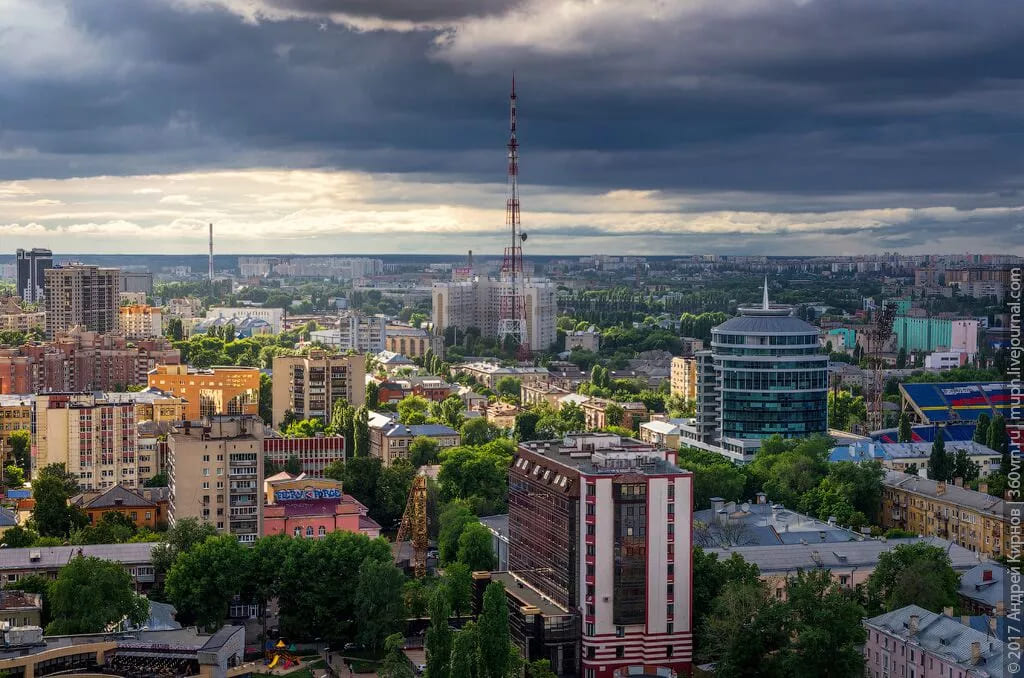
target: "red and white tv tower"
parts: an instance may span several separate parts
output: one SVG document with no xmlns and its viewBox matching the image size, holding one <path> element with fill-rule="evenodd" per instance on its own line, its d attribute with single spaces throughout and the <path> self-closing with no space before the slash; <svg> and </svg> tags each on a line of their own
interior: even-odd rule
<svg viewBox="0 0 1024 678">
<path fill-rule="evenodd" d="M 505 247 L 501 275 L 502 288 L 499 298 L 499 312 L 498 335 L 503 344 L 510 339 L 517 348 L 521 359 L 529 356 L 529 345 L 526 318 L 522 248 L 521 244 L 527 239 L 526 233 L 522 232 L 520 225 L 520 205 L 518 191 L 518 145 L 516 133 L 516 103 L 515 80 L 513 74 L 510 98 L 510 137 L 507 145 L 508 153 L 508 195 L 506 205 L 506 224 L 511 229 L 511 241 L 510 246 Z"/>
</svg>

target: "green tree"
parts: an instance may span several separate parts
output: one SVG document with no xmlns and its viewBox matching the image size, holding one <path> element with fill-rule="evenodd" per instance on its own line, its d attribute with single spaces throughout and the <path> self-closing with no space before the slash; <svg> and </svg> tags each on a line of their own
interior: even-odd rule
<svg viewBox="0 0 1024 678">
<path fill-rule="evenodd" d="M 829 419 L 829 426 L 841 430 L 846 430 L 854 424 L 866 419 L 866 407 L 863 396 L 855 396 L 849 391 L 842 390 L 837 393 L 829 390 L 828 397 Z"/>
<path fill-rule="evenodd" d="M 449 678 L 452 655 L 452 647 L 454 635 L 449 623 L 451 611 L 445 586 L 436 586 L 430 600 L 430 624 L 425 637 L 426 665 L 426 678 Z"/>
<path fill-rule="evenodd" d="M 1006 428 L 1006 423 L 1004 415 L 996 415 L 991 421 L 988 427 L 987 438 L 988 436 L 987 446 L 997 453 L 1001 455 L 1001 473 L 1005 475 L 1010 475 L 1012 468 L 1010 452 L 1010 440 Z"/>
<path fill-rule="evenodd" d="M 489 530 L 479 522 L 471 522 L 465 526 L 459 538 L 459 544 L 457 554 L 457 560 L 464 563 L 474 571 L 491 571 L 495 565 L 495 558 L 492 545 L 492 536 Z"/>
<path fill-rule="evenodd" d="M 72 530 L 83 527 L 87 524 L 88 520 L 84 512 L 76 506 L 70 506 L 68 501 L 77 490 L 77 483 L 72 487 L 73 481 L 67 478 L 63 470 L 63 465 L 59 465 L 59 469 L 51 469 L 51 465 L 42 469 L 32 484 L 34 507 L 32 513 L 33 520 L 41 536 L 67 537 Z"/>
<path fill-rule="evenodd" d="M 31 457 L 30 458 L 31 440 L 31 435 L 30 431 L 22 429 L 11 432 L 8 437 L 8 444 L 11 450 L 11 455 L 26 476 L 30 473 Z"/>
<path fill-rule="evenodd" d="M 510 376 L 505 376 L 498 379 L 494 388 L 498 395 L 519 402 L 521 390 L 521 380 Z"/>
<path fill-rule="evenodd" d="M 462 446 L 445 450 L 440 454 L 441 468 L 438 478 L 441 489 L 441 495 L 443 500 L 477 498 L 492 507 L 504 507 L 507 494 L 507 477 L 514 448 L 511 441 L 502 439 L 477 447 Z"/>
<path fill-rule="evenodd" d="M 192 622 L 202 627 L 211 628 L 220 625 L 228 613 L 229 605 L 234 596 L 242 592 L 243 584 L 248 576 L 248 551 L 232 534 L 209 538 L 186 553 L 179 555 L 166 576 L 165 591 L 171 603 L 176 607 L 179 621 L 184 624 Z"/>
<path fill-rule="evenodd" d="M 165 487 L 169 486 L 169 474 L 165 471 L 160 471 L 148 479 L 144 483 L 144 487 L 152 488 Z"/>
<path fill-rule="evenodd" d="M 898 438 L 899 442 L 911 442 L 913 437 L 911 424 L 908 413 L 904 412 L 900 415 L 898 427 Z"/>
<path fill-rule="evenodd" d="M 552 670 L 550 661 L 547 659 L 539 659 L 528 663 L 526 667 L 526 674 L 527 678 L 557 678 L 557 674 Z"/>
<path fill-rule="evenodd" d="M 136 594 L 131 576 L 121 564 L 94 557 L 75 557 L 61 569 L 49 592 L 50 613 L 52 620 L 46 629 L 47 635 L 62 635 L 103 632 L 111 625 L 126 618 L 133 623 L 140 624 L 148 617 L 149 605 L 145 598 Z"/>
<path fill-rule="evenodd" d="M 355 409 L 345 401 L 339 399 L 335 404 L 332 413 L 332 418 L 331 425 L 334 431 L 345 438 L 346 453 L 348 457 L 354 456 L 354 443 Z"/>
<path fill-rule="evenodd" d="M 496 432 L 493 426 L 483 417 L 477 417 L 477 418 L 466 420 L 463 424 L 460 431 L 462 444 L 468 446 L 478 446 L 483 445 L 494 439 Z"/>
<path fill-rule="evenodd" d="M 481 613 L 477 621 L 479 632 L 480 678 L 506 678 L 509 674 L 509 661 L 512 649 L 510 637 L 508 610 L 504 585 L 497 581 L 492 581 L 485 589 Z"/>
<path fill-rule="evenodd" d="M 479 673 L 479 632 L 475 623 L 471 621 L 466 623 L 455 636 L 453 643 L 450 678 L 483 678 Z"/>
<path fill-rule="evenodd" d="M 898 609 L 909 604 L 915 604 L 934 612 L 941 612 L 944 607 L 956 605 L 959 579 L 952 567 L 949 555 L 941 548 L 921 542 L 912 544 L 903 544 L 888 552 L 881 554 L 878 564 L 867 580 L 866 589 L 869 613 L 873 614 Z"/>
<path fill-rule="evenodd" d="M 953 464 L 945 450 L 944 437 L 940 429 L 936 434 L 929 459 L 928 475 L 931 479 L 941 481 L 946 481 L 950 479 L 953 468 Z"/>
<path fill-rule="evenodd" d="M 10 548 L 22 548 L 32 546 L 37 539 L 39 535 L 30 529 L 19 525 L 15 525 L 5 530 L 0 540 L 1 543 Z"/>
<path fill-rule="evenodd" d="M 701 547 L 693 547 L 693 628 L 702 629 L 716 599 L 726 585 L 731 583 L 759 585 L 759 570 L 757 566 L 744 560 L 739 554 L 733 553 L 729 558 L 719 561 L 717 554 L 705 552 Z M 695 640 L 699 650 L 704 638 L 698 634 Z"/>
<path fill-rule="evenodd" d="M 454 562 L 445 568 L 443 582 L 451 610 L 456 617 L 460 617 L 470 610 L 472 598 L 472 572 L 468 566 L 460 562 Z"/>
<path fill-rule="evenodd" d="M 990 417 L 985 413 L 981 413 L 976 422 L 976 426 L 973 438 L 974 441 L 984 445 L 988 445 L 988 432 L 990 424 Z"/>
<path fill-rule="evenodd" d="M 152 560 L 158 579 L 163 578 L 177 559 L 180 554 L 191 552 L 193 548 L 217 534 L 213 524 L 200 522 L 198 518 L 183 518 L 178 520 L 165 532 L 163 541 L 154 546 L 152 553 Z"/>
<path fill-rule="evenodd" d="M 368 410 L 364 404 L 356 409 L 353 418 L 353 433 L 354 443 L 352 451 L 353 455 L 357 457 L 364 457 L 369 455 L 369 446 L 370 448 L 369 435 Z"/>
<path fill-rule="evenodd" d="M 424 617 L 427 614 L 429 601 L 429 592 L 420 579 L 410 579 L 403 584 L 403 589 L 402 594 L 405 607 L 405 613 L 408 618 L 416 619 Z"/>
<path fill-rule="evenodd" d="M 446 425 L 458 431 L 463 424 L 465 419 L 463 413 L 465 406 L 461 398 L 456 395 L 452 395 L 438 403 L 434 403 L 431 407 L 432 414 L 432 418 L 441 424 Z"/>
<path fill-rule="evenodd" d="M 961 447 L 955 452 L 952 463 L 953 467 L 952 478 L 961 478 L 965 483 L 972 481 L 978 477 L 980 473 L 980 468 L 978 464 L 969 458 L 967 451 Z"/>
<path fill-rule="evenodd" d="M 415 437 L 410 443 L 409 448 L 410 461 L 413 466 L 418 468 L 424 465 L 435 464 L 440 450 L 440 446 L 436 439 L 426 436 L 420 435 Z"/>
<path fill-rule="evenodd" d="M 359 567 L 358 582 L 355 597 L 357 619 L 359 619 L 359 638 L 362 643 L 375 650 L 382 648 L 386 638 L 399 630 L 404 617 L 405 607 L 402 593 L 404 576 L 392 563 L 368 558 Z"/>
<path fill-rule="evenodd" d="M 831 439 L 823 435 L 800 439 L 785 439 L 774 437 L 764 440 L 754 460 L 747 468 L 752 476 L 752 484 L 766 492 L 773 500 L 788 506 L 796 506 L 804 494 L 817 487 L 828 471 L 828 455 L 832 445 Z"/>
<path fill-rule="evenodd" d="M 416 675 L 403 649 L 404 643 L 404 636 L 397 632 L 388 636 L 383 643 L 384 657 L 376 673 L 381 678 L 412 678 Z"/>
<path fill-rule="evenodd" d="M 446 565 L 457 560 L 459 541 L 465 527 L 473 522 L 477 522 L 477 518 L 463 502 L 456 501 L 448 504 L 441 513 L 439 519 L 438 549 L 441 563 Z"/>
<path fill-rule="evenodd" d="M 865 613 L 852 592 L 843 590 L 826 570 L 815 570 L 808 572 L 798 572 L 796 577 L 787 581 L 787 599 L 786 604 L 793 633 L 788 647 L 782 655 L 782 664 L 785 675 L 795 678 L 855 678 L 864 675 L 863 658 L 860 648 L 866 639 L 866 633 L 861 623 Z"/>
<path fill-rule="evenodd" d="M 515 419 L 515 423 L 513 431 L 515 439 L 523 442 L 533 440 L 536 438 L 537 423 L 541 417 L 536 411 L 526 410 L 517 415 Z"/>
<path fill-rule="evenodd" d="M 749 676 L 762 676 L 782 678 L 785 674 L 781 666 L 783 659 L 781 652 L 788 644 L 792 625 L 786 605 L 769 596 L 763 582 L 736 581 L 727 583 L 715 600 L 705 619 L 701 636 L 702 660 L 716 660 L 716 678 L 741 678 Z"/>
<path fill-rule="evenodd" d="M 259 415 L 265 424 L 269 425 L 272 423 L 273 411 L 273 399 L 272 378 L 265 373 L 261 373 L 258 396 L 258 408 Z"/>
<path fill-rule="evenodd" d="M 4 484 L 9 488 L 21 488 L 25 483 L 24 473 L 20 466 L 14 465 L 7 465 L 4 471 Z"/>
<path fill-rule="evenodd" d="M 606 404 L 605 411 L 605 421 L 607 426 L 621 426 L 625 415 L 625 412 L 622 406 L 614 402 Z"/>
<path fill-rule="evenodd" d="M 369 408 L 375 408 L 379 403 L 379 383 L 375 380 L 371 380 L 366 384 L 365 391 L 365 402 Z"/>
<path fill-rule="evenodd" d="M 396 408 L 401 422 L 406 425 L 426 424 L 429 407 L 429 401 L 424 397 L 417 395 L 409 395 L 399 401 Z"/>
</svg>

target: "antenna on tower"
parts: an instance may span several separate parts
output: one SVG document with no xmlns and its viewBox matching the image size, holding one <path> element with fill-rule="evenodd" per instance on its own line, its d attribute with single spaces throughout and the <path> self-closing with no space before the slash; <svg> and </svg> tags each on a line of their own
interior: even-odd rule
<svg viewBox="0 0 1024 678">
<path fill-rule="evenodd" d="M 521 360 L 529 356 L 529 347 L 526 328 L 524 295 L 522 287 L 523 281 L 522 243 L 528 237 L 520 229 L 520 206 L 518 190 L 518 148 L 516 118 L 517 97 L 515 87 L 515 77 L 513 72 L 509 104 L 509 115 L 510 133 L 507 145 L 508 159 L 507 177 L 508 185 L 506 208 L 506 224 L 511 230 L 511 243 L 505 250 L 501 273 L 503 288 L 499 299 L 500 311 L 498 335 L 503 345 L 509 340 L 514 344 Z"/>
</svg>

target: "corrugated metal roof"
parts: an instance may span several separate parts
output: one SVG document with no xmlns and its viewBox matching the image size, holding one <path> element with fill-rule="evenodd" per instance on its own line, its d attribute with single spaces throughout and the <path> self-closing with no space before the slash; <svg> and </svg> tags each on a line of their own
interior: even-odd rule
<svg viewBox="0 0 1024 678">
<path fill-rule="evenodd" d="M 714 328 L 712 332 L 724 332 L 733 333 L 737 332 L 775 334 L 795 334 L 802 333 L 818 335 L 820 329 L 794 316 L 768 316 L 740 315 L 732 318 Z"/>
</svg>

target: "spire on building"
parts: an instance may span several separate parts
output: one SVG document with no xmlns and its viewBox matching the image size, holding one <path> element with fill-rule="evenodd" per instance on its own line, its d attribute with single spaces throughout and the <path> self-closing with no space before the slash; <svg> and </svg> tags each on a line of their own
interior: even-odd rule
<svg viewBox="0 0 1024 678">
<path fill-rule="evenodd" d="M 764 280 L 763 297 L 762 308 L 767 311 L 770 307 L 769 303 L 768 290 L 768 282 L 766 274 Z"/>
</svg>

